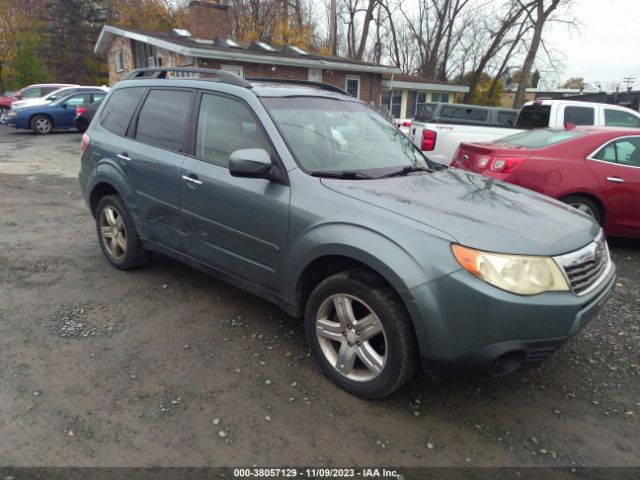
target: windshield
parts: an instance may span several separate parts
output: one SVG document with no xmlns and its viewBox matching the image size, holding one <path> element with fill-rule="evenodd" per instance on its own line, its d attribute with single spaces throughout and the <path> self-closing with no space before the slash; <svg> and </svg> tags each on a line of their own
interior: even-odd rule
<svg viewBox="0 0 640 480">
<path fill-rule="evenodd" d="M 543 148 L 573 139 L 580 136 L 584 135 L 584 132 L 573 130 L 543 129 L 538 130 L 533 130 L 516 134 L 499 139 L 495 143 L 503 144 L 513 146 L 517 146 L 532 149 L 536 149 Z"/>
<path fill-rule="evenodd" d="M 428 168 L 433 166 L 409 140 L 406 136 L 372 108 L 363 103 L 314 97 L 262 98 L 262 100 L 278 126 L 298 163 L 305 171 L 313 173 L 360 173 L 372 178 L 379 177 L 392 171 L 412 166 Z"/>
</svg>

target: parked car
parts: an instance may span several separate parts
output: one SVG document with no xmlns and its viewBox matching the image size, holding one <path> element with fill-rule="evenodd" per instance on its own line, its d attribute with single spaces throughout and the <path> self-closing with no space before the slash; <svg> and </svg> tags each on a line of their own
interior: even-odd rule
<svg viewBox="0 0 640 480">
<path fill-rule="evenodd" d="M 0 118 L 7 114 L 11 107 L 12 103 L 18 100 L 44 97 L 45 96 L 63 87 L 72 86 L 76 86 L 78 85 L 66 84 L 34 84 L 23 88 L 13 93 L 0 96 Z"/>
<path fill-rule="evenodd" d="M 640 237 L 640 130 L 605 127 L 579 127 L 567 129 L 538 129 L 503 138 L 492 143 L 461 144 L 451 167 L 464 169 L 530 189 L 560 200 L 591 216 L 601 223 L 607 235 L 618 236 Z"/>
<path fill-rule="evenodd" d="M 95 219 L 98 241 L 108 263 L 122 271 L 142 266 L 154 250 L 210 273 L 273 302 L 295 316 L 303 316 L 308 344 L 324 373 L 339 386 L 356 395 L 372 399 L 387 395 L 409 381 L 421 367 L 436 377 L 454 369 L 502 375 L 540 363 L 594 317 L 615 283 L 615 271 L 600 226 L 591 218 L 566 205 L 529 190 L 456 169 L 445 168 L 425 158 L 396 128 L 367 104 L 330 85 L 282 80 L 246 80 L 224 71 L 159 67 L 133 71 L 109 93 L 82 139 L 80 182 L 85 199 Z M 170 73 L 217 75 L 217 82 Z"/>
<path fill-rule="evenodd" d="M 46 105 L 56 100 L 67 96 L 76 93 L 100 91 L 108 92 L 109 88 L 105 86 L 83 86 L 79 87 L 67 87 L 56 90 L 44 97 L 19 100 L 14 101 L 10 108 L 15 109 L 30 106 Z"/>
<path fill-rule="evenodd" d="M 572 100 L 538 100 L 525 103 L 520 112 L 516 121 L 516 127 L 522 129 L 554 127 L 562 128 L 568 124 L 579 126 L 606 126 L 640 128 L 640 113 L 622 106 L 599 103 L 584 102 Z"/>
<path fill-rule="evenodd" d="M 76 107 L 76 111 L 74 119 L 74 125 L 77 130 L 81 132 L 87 131 L 86 130 L 93 119 L 102 101 L 103 100 L 99 99 L 88 105 L 81 105 Z"/>
<path fill-rule="evenodd" d="M 440 103 L 421 106 L 409 129 L 409 138 L 419 148 L 432 160 L 445 165 L 449 165 L 457 148 L 461 142 L 489 141 L 512 133 L 518 114 L 518 110 L 473 105 Z"/>
<path fill-rule="evenodd" d="M 76 111 L 76 107 L 82 105 L 88 105 L 105 97 L 108 93 L 101 90 L 97 90 L 93 92 L 76 93 L 57 100 L 47 105 L 43 105 L 20 108 L 16 110 L 12 110 L 7 114 L 6 121 L 7 125 L 20 129 L 30 129 L 39 134 L 48 134 L 55 130 L 69 129 L 74 128 L 74 119 Z"/>
</svg>

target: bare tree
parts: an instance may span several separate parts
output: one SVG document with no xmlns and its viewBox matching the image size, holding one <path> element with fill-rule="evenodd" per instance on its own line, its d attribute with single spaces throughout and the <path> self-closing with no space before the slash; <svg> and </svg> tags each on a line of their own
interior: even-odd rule
<svg viewBox="0 0 640 480">
<path fill-rule="evenodd" d="M 525 4 L 521 0 L 517 0 L 524 9 L 528 20 L 533 27 L 533 33 L 525 60 L 522 69 L 522 77 L 519 83 L 513 104 L 514 108 L 520 108 L 524 102 L 526 89 L 529 77 L 541 43 L 543 30 L 547 22 L 560 5 L 570 6 L 571 0 L 551 0 L 547 2 L 544 0 L 537 0 Z"/>
</svg>

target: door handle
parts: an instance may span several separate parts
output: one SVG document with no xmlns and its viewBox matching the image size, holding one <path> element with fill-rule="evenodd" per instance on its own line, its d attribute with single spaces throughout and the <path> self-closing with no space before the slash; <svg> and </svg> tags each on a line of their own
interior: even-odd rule
<svg viewBox="0 0 640 480">
<path fill-rule="evenodd" d="M 196 177 L 198 176 L 192 176 L 182 175 L 182 178 L 188 182 L 189 182 L 195 185 L 202 185 L 203 182 Z"/>
<path fill-rule="evenodd" d="M 610 182 L 617 183 L 624 183 L 624 179 L 617 177 L 606 177 L 606 180 Z"/>
<path fill-rule="evenodd" d="M 120 159 L 128 162 L 132 160 L 131 159 L 126 153 L 120 153 L 122 154 L 117 154 L 117 157 Z"/>
</svg>

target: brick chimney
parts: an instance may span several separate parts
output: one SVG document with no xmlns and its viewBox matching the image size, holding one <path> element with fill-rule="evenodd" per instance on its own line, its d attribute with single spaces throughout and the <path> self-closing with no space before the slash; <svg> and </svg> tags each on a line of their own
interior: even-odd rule
<svg viewBox="0 0 640 480">
<path fill-rule="evenodd" d="M 230 29 L 229 6 L 221 3 L 219 0 L 191 0 L 189 4 L 190 32 L 193 38 L 210 40 L 214 40 L 216 36 L 229 37 L 230 33 Z"/>
</svg>

